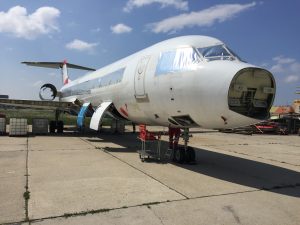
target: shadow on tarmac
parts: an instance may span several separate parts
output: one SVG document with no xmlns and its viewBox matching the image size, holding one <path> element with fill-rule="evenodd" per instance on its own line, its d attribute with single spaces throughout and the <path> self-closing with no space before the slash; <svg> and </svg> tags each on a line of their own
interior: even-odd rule
<svg viewBox="0 0 300 225">
<path fill-rule="evenodd" d="M 194 172 L 202 174 L 232 183 L 281 194 L 296 197 L 300 197 L 300 193 L 298 187 L 300 187 L 300 173 L 292 170 L 269 164 L 239 157 L 216 152 L 203 148 L 194 148 L 196 153 L 196 164 L 185 164 L 171 163 L 177 166 Z M 105 147 L 104 150 L 111 153 L 118 152 L 135 152 L 140 149 L 141 145 L 137 138 L 137 134 L 127 133 L 123 135 L 101 134 L 97 137 L 101 139 L 85 139 L 91 142 L 110 142 L 122 146 L 122 148 L 112 148 Z M 162 146 L 168 146 L 168 142 L 162 141 Z M 154 162 L 156 161 L 148 161 L 148 163 Z"/>
<path fill-rule="evenodd" d="M 300 173 L 292 170 L 269 164 L 216 152 L 203 148 L 194 148 L 196 153 L 196 164 L 181 164 L 170 162 L 165 160 L 160 162 L 159 161 L 151 160 L 144 163 L 171 163 L 177 166 L 191 171 L 209 176 L 214 178 L 241 185 L 294 197 L 300 197 L 300 193 L 298 187 L 300 187 Z M 84 139 L 92 143 L 113 143 L 123 147 L 105 147 L 102 149 L 110 153 L 122 152 L 133 153 L 141 149 L 141 142 L 137 139 L 138 133 L 132 133 L 118 134 L 90 132 L 83 133 L 73 132 L 68 133 L 49 135 L 58 137 L 62 136 L 81 137 L 87 137 Z M 161 140 L 161 146 L 168 146 L 167 142 Z"/>
</svg>

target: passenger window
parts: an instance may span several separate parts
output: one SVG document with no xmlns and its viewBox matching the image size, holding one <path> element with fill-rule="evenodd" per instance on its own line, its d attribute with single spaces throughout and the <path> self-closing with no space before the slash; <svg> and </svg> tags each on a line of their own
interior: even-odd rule
<svg viewBox="0 0 300 225">
<path fill-rule="evenodd" d="M 180 48 L 173 51 L 164 52 L 160 54 L 159 62 L 158 62 L 156 70 L 156 75 L 158 76 L 164 74 L 176 72 L 187 71 L 196 69 L 198 63 L 199 63 L 200 59 L 196 51 L 192 48 Z"/>
</svg>

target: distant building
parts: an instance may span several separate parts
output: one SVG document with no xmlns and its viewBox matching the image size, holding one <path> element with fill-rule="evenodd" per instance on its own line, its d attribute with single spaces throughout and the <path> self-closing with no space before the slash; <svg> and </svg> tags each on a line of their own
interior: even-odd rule
<svg viewBox="0 0 300 225">
<path fill-rule="evenodd" d="M 7 99 L 10 97 L 7 95 L 0 95 L 0 99 Z M 0 105 L 0 109 L 7 109 L 7 106 L 5 105 Z"/>
<path fill-rule="evenodd" d="M 0 95 L 0 99 L 8 99 L 10 97 L 7 95 Z"/>
<path fill-rule="evenodd" d="M 292 106 L 293 108 L 295 113 L 300 114 L 300 99 L 296 100 L 295 99 Z"/>
<path fill-rule="evenodd" d="M 279 123 L 287 128 L 288 132 L 288 133 L 292 134 L 299 133 L 300 131 L 300 112 L 299 114 L 300 108 L 300 100 L 295 100 L 292 106 L 273 106 L 270 111 L 272 121 L 278 122 Z"/>
<path fill-rule="evenodd" d="M 271 119 L 276 119 L 286 115 L 290 115 L 295 113 L 294 108 L 291 106 L 272 106 L 272 107 L 270 111 L 271 115 Z"/>
<path fill-rule="evenodd" d="M 280 118 L 286 116 L 293 116 L 300 117 L 300 99 L 296 100 L 295 99 L 293 103 L 290 107 L 290 105 L 284 106 L 272 106 L 271 111 L 270 109 L 271 117 L 271 118 L 275 118 L 273 119 Z"/>
</svg>

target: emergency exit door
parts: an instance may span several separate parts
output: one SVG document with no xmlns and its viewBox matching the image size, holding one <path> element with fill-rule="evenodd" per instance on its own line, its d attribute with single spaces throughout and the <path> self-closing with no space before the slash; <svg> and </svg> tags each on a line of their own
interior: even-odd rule
<svg viewBox="0 0 300 225">
<path fill-rule="evenodd" d="M 151 56 L 146 56 L 142 58 L 141 58 L 139 62 L 138 63 L 135 74 L 134 89 L 135 87 L 135 97 L 138 98 L 146 98 L 147 96 L 146 92 L 145 91 L 145 76 L 147 67 L 150 57 Z"/>
</svg>

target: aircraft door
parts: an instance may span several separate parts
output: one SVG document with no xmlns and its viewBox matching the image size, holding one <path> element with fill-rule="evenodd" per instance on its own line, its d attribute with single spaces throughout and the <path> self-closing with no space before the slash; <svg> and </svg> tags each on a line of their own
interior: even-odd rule
<svg viewBox="0 0 300 225">
<path fill-rule="evenodd" d="M 147 67 L 150 57 L 151 56 L 146 56 L 142 58 L 141 58 L 139 62 L 138 63 L 135 74 L 134 89 L 135 87 L 135 97 L 140 99 L 148 97 L 145 91 L 145 76 Z"/>
</svg>

